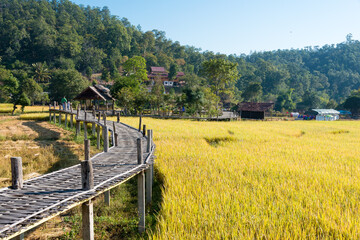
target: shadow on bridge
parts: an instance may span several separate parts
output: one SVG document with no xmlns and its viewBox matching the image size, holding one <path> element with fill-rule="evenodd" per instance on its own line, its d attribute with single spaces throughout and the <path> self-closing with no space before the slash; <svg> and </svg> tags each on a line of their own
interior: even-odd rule
<svg viewBox="0 0 360 240">
<path fill-rule="evenodd" d="M 42 126 L 41 123 L 43 122 L 29 121 L 22 124 L 30 128 L 34 131 L 38 133 L 38 137 L 33 140 L 42 148 L 49 146 L 53 146 L 53 153 L 55 157 L 60 159 L 52 165 L 47 171 L 46 173 L 48 173 L 80 163 L 79 162 L 79 157 L 74 153 L 74 149 L 70 147 L 70 144 L 65 141 L 59 141 L 61 138 L 61 134 L 58 132 Z"/>
</svg>

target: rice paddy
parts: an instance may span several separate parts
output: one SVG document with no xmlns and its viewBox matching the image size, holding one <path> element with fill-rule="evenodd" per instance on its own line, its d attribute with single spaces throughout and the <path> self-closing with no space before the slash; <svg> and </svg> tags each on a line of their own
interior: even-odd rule
<svg viewBox="0 0 360 240">
<path fill-rule="evenodd" d="M 360 239 L 360 233 L 360 122 L 354 121 L 321 122 L 311 121 L 266 122 L 203 122 L 172 120 L 157 120 L 144 118 L 143 121 L 149 129 L 154 129 L 154 139 L 157 146 L 157 169 L 164 177 L 163 198 L 157 224 L 154 230 L 149 232 L 149 238 L 154 239 L 336 239 Z M 126 123 L 137 126 L 138 118 L 121 118 Z"/>
<path fill-rule="evenodd" d="M 49 107 L 47 106 L 25 106 L 24 111 L 24 113 L 35 113 L 44 112 L 48 112 Z M 13 110 L 13 104 L 7 103 L 0 103 L 0 114 L 11 114 Z M 15 114 L 21 114 L 21 107 L 20 105 L 16 105 L 17 109 L 16 108 Z"/>
<path fill-rule="evenodd" d="M 157 146 L 156 173 L 162 176 L 162 199 L 159 203 L 156 221 L 150 224 L 145 238 L 154 239 L 337 239 L 360 239 L 360 122 L 354 121 L 321 122 L 313 121 L 251 121 L 229 122 L 202 122 L 183 120 L 163 120 L 142 118 L 148 129 L 154 129 L 154 141 Z M 8 152 L 12 142 L 20 143 L 47 138 L 24 130 L 14 131 L 14 119 L 10 117 L 0 117 L 0 145 L 2 142 L 3 153 Z M 118 225 L 107 221 L 123 214 L 110 208 L 108 217 L 102 214 L 95 221 L 95 226 L 101 222 L 101 230 L 96 230 L 96 234 L 103 239 L 110 239 Z M 29 171 L 42 173 L 56 162 L 56 157 L 38 171 L 33 170 L 42 164 L 30 164 L 37 161 L 38 154 L 47 154 L 54 149 L 45 149 L 43 153 L 37 148 L 35 154 L 27 148 L 16 148 L 19 156 L 23 155 L 27 158 L 25 152 L 36 157 L 27 163 Z M 138 127 L 138 118 L 121 117 L 121 122 Z M 37 114 L 26 116 L 34 119 L 44 117 Z M 130 224 L 131 228 L 136 229 L 136 217 Z M 8 170 L 2 170 L 0 177 L 8 176 Z M 79 237 L 78 229 L 76 234 L 68 239 L 75 239 Z M 131 235 L 132 239 L 145 236 Z M 73 225 L 79 227 L 78 218 Z M 124 231 L 129 223 L 118 231 Z M 6 160 L 9 155 L 0 157 Z"/>
</svg>

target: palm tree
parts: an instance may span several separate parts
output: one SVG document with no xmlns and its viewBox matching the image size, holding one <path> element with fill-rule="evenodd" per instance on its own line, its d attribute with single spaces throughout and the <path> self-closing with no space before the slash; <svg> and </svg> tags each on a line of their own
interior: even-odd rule
<svg viewBox="0 0 360 240">
<path fill-rule="evenodd" d="M 34 63 L 36 64 L 32 64 L 32 65 L 34 69 L 34 79 L 35 79 L 37 83 L 42 83 L 49 82 L 49 81 L 51 78 L 50 73 L 47 67 L 46 68 L 46 63 Z"/>
</svg>

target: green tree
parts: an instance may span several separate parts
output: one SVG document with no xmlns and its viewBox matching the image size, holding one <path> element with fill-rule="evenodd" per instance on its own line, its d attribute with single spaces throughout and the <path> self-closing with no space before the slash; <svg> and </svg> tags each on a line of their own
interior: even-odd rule
<svg viewBox="0 0 360 240">
<path fill-rule="evenodd" d="M 220 91 L 225 89 L 226 85 L 231 84 L 229 83 L 234 83 L 238 76 L 237 64 L 236 63 L 232 63 L 226 60 L 222 59 L 212 59 L 208 61 L 207 61 L 202 64 L 202 74 L 204 77 L 208 79 L 209 84 L 216 95 L 219 96 Z"/>
<path fill-rule="evenodd" d="M 43 90 L 41 86 L 33 79 L 32 78 L 28 78 L 24 80 L 23 79 L 21 86 L 21 91 L 26 94 L 26 95 L 29 99 L 32 106 L 35 102 L 39 102 L 42 101 L 43 96 Z"/>
<path fill-rule="evenodd" d="M 352 92 L 350 96 L 347 98 L 343 104 L 344 108 L 351 111 L 353 115 L 354 114 L 359 114 L 360 112 L 360 89 Z"/>
<path fill-rule="evenodd" d="M 171 64 L 170 69 L 168 74 L 168 78 L 171 80 L 175 79 L 177 75 L 178 70 L 178 66 L 175 64 Z"/>
<path fill-rule="evenodd" d="M 17 94 L 19 86 L 19 82 L 18 82 L 17 78 L 14 77 L 10 70 L 6 70 L 6 69 L 0 67 L 0 102 L 10 102 L 12 101 L 12 97 Z"/>
<path fill-rule="evenodd" d="M 64 95 L 69 100 L 73 99 L 77 95 L 87 87 L 89 86 L 89 81 L 84 78 L 78 71 L 70 69 L 66 70 L 58 69 L 53 72 L 52 77 L 49 88 L 50 92 L 50 96 L 52 100 L 60 101 L 60 100 Z"/>
<path fill-rule="evenodd" d="M 297 108 L 299 109 L 303 109 L 307 110 L 317 108 L 319 108 L 321 104 L 321 99 L 319 95 L 319 93 L 315 92 L 310 92 L 308 91 L 304 94 L 302 102 L 300 102 L 297 104 Z"/>
<path fill-rule="evenodd" d="M 260 95 L 261 97 L 262 91 L 262 87 L 260 83 L 256 82 L 251 82 L 245 89 L 241 96 L 245 101 L 255 101 L 259 100 Z"/>
<path fill-rule="evenodd" d="M 139 56 L 134 56 L 126 61 L 123 65 L 124 73 L 125 76 L 133 78 L 140 83 L 144 81 L 147 81 L 146 62 L 146 61 L 143 57 Z"/>
<path fill-rule="evenodd" d="M 290 89 L 290 90 L 280 93 L 280 94 L 277 98 L 274 109 L 277 111 L 287 110 L 288 111 L 294 110 L 296 107 L 296 105 L 293 101 L 292 94 L 294 90 L 295 89 Z"/>
<path fill-rule="evenodd" d="M 34 79 L 35 79 L 37 83 L 42 83 L 49 82 L 50 78 L 51 80 L 51 76 L 50 72 L 47 67 L 46 63 L 41 63 L 40 62 L 32 64 L 33 69 L 33 73 Z"/>
<path fill-rule="evenodd" d="M 22 92 L 16 100 L 14 104 L 15 105 L 21 105 L 21 111 L 23 114 L 25 106 L 29 106 L 31 103 L 30 99 L 27 97 L 26 93 Z"/>
</svg>

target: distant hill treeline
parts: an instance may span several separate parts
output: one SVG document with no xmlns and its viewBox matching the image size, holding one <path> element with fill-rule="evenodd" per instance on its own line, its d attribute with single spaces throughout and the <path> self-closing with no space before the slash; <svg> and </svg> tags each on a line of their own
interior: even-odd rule
<svg viewBox="0 0 360 240">
<path fill-rule="evenodd" d="M 183 46 L 178 42 L 166 38 L 165 32 L 157 30 L 143 32 L 139 26 L 135 27 L 125 18 L 113 17 L 108 8 L 96 8 L 88 6 L 79 6 L 67 0 L 0 0 L 0 47 L 1 65 L 11 71 L 23 70 L 35 78 L 35 71 L 45 65 L 49 70 L 58 69 L 78 71 L 85 76 L 101 72 L 105 79 L 116 78 L 121 72 L 122 63 L 134 56 L 143 56 L 146 60 L 146 66 L 162 66 L 169 70 L 172 66 L 176 66 L 177 70 L 185 72 L 188 76 L 201 75 L 201 66 L 204 61 L 216 58 L 221 58 L 238 63 L 239 76 L 233 89 L 232 101 L 275 101 L 277 110 L 314 107 L 333 107 L 342 102 L 352 91 L 360 87 L 360 42 L 351 39 L 351 34 L 347 35 L 345 42 L 335 45 L 328 45 L 321 47 L 309 47 L 299 50 L 281 50 L 265 52 L 259 52 L 248 55 L 226 55 L 209 51 L 202 52 L 201 49 L 190 46 Z M 49 81 L 53 81 L 50 75 Z"/>
</svg>

